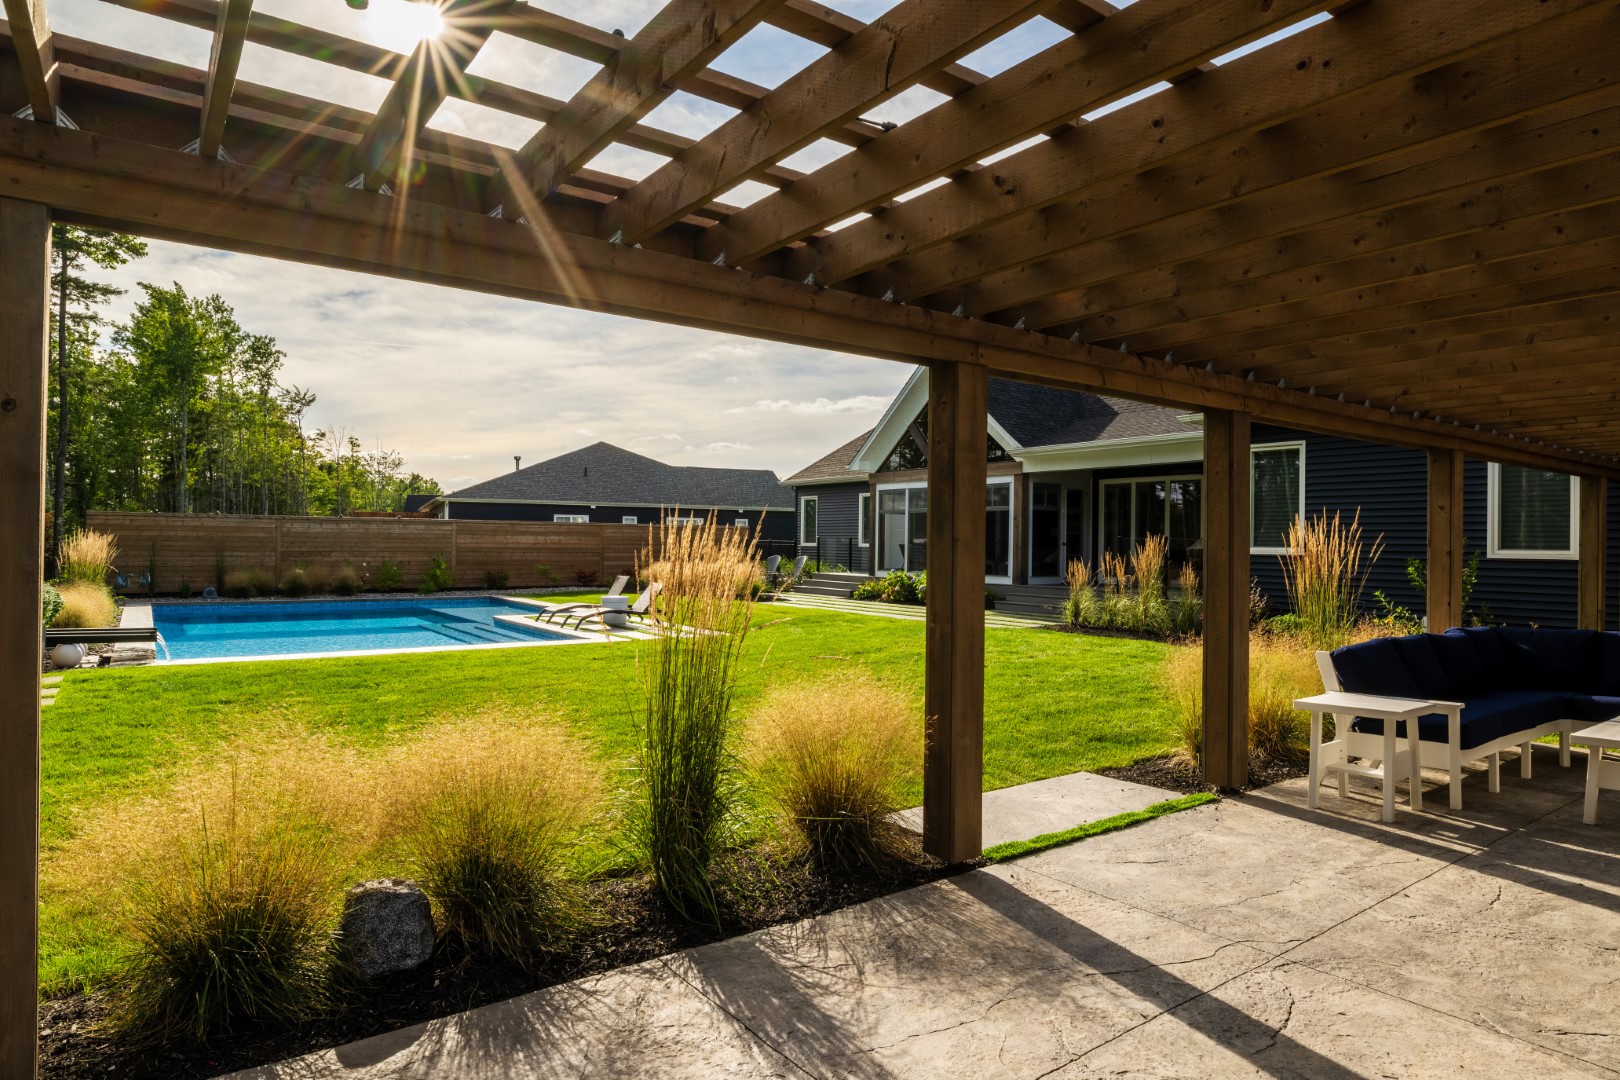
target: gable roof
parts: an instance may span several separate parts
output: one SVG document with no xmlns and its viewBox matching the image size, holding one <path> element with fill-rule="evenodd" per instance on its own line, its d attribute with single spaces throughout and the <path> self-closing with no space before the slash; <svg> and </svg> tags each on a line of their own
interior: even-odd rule
<svg viewBox="0 0 1620 1080">
<path fill-rule="evenodd" d="M 792 509 L 793 495 L 770 470 L 673 466 L 604 442 L 599 442 L 449 494 L 443 500 L 463 500 L 684 507 L 689 508 Z"/>
<path fill-rule="evenodd" d="M 868 474 L 854 469 L 851 463 L 873 432 L 869 429 L 786 479 L 785 484 L 794 485 L 835 482 L 843 480 L 854 481 L 865 479 Z"/>
<path fill-rule="evenodd" d="M 988 393 L 990 414 L 1024 448 L 1070 445 L 1158 435 L 1186 434 L 1194 429 L 1180 419 L 1184 411 L 1084 392 L 995 379 L 990 379 Z"/>
</svg>

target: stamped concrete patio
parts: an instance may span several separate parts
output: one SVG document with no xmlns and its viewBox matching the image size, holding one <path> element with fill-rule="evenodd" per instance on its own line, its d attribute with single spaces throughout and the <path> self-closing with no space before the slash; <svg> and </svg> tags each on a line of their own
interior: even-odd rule
<svg viewBox="0 0 1620 1080">
<path fill-rule="evenodd" d="M 1372 785 L 1355 785 L 1348 800 L 1325 792 L 1321 811 L 1306 811 L 1304 781 L 1295 781 L 792 925 L 733 939 L 244 1075 L 262 1078 L 505 1077 L 1248 1077 L 1611 1076 L 1620 1071 L 1620 796 L 1603 806 L 1597 828 L 1581 824 L 1582 755 L 1566 770 L 1541 746 L 1530 782 L 1505 769 L 1499 796 L 1486 794 L 1483 774 L 1469 777 L 1463 812 L 1436 809 L 1383 826 Z"/>
</svg>

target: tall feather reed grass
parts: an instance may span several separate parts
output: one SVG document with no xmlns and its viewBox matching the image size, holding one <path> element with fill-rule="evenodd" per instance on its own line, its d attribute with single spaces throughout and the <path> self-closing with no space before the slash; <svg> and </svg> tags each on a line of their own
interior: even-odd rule
<svg viewBox="0 0 1620 1080">
<path fill-rule="evenodd" d="M 1308 754 L 1309 715 L 1293 708 L 1293 700 L 1319 692 L 1322 687 L 1313 649 L 1298 639 L 1254 632 L 1250 638 L 1248 740 L 1251 756 L 1258 761 L 1297 764 Z M 1161 672 L 1161 686 L 1172 706 L 1178 758 L 1195 767 L 1201 761 L 1203 725 L 1202 646 L 1190 646 L 1172 650 Z"/>
<path fill-rule="evenodd" d="M 117 602 L 105 585 L 80 580 L 62 583 L 58 588 L 61 604 L 51 624 L 55 628 L 74 628 L 97 629 L 113 626 L 118 620 Z"/>
<path fill-rule="evenodd" d="M 412 741 L 409 754 L 400 758 L 394 783 L 398 792 L 389 826 L 416 880 L 434 904 L 440 935 L 467 950 L 495 955 L 523 967 L 545 953 L 563 950 L 589 919 L 582 891 L 570 868 L 570 850 L 600 803 L 599 779 L 587 752 L 560 727 L 515 720 L 492 714 L 444 725 Z"/>
<path fill-rule="evenodd" d="M 666 517 L 637 568 L 641 579 L 662 585 L 651 620 L 655 636 L 640 652 L 638 663 L 642 691 L 638 718 L 637 795 L 627 820 L 628 836 L 671 907 L 684 918 L 719 923 L 719 904 L 710 872 L 711 862 L 730 840 L 738 786 L 732 710 L 738 662 L 751 623 L 757 558 L 755 538 L 743 529 L 717 528 L 712 517 L 694 524 Z"/>
<path fill-rule="evenodd" d="M 110 534 L 88 529 L 75 529 L 64 534 L 60 547 L 58 577 L 61 582 L 82 582 L 105 586 L 118 553 L 114 537 Z"/>
<path fill-rule="evenodd" d="M 865 673 L 842 674 L 779 686 L 767 691 L 754 710 L 748 732 L 746 756 L 770 802 L 802 842 L 812 861 L 822 868 L 840 870 L 881 867 L 893 850 L 898 831 L 888 818 L 904 807 L 903 784 L 919 767 L 922 736 L 921 711 L 916 701 Z"/>
<path fill-rule="evenodd" d="M 1311 519 L 1295 519 L 1288 530 L 1285 555 L 1280 556 L 1290 606 L 1298 618 L 1302 635 L 1314 649 L 1332 649 L 1348 642 L 1358 621 L 1361 594 L 1371 569 L 1383 551 L 1382 535 L 1364 547 L 1358 509 L 1350 524 L 1344 524 L 1338 511 L 1329 520 L 1325 511 Z"/>
<path fill-rule="evenodd" d="M 1064 617 L 1071 626 L 1140 631 L 1161 634 L 1193 634 L 1199 629 L 1203 615 L 1198 575 L 1189 563 L 1178 574 L 1179 591 L 1172 599 L 1167 590 L 1168 541 L 1162 535 L 1150 535 L 1126 557 L 1113 552 L 1104 552 L 1096 572 L 1083 560 L 1072 560 L 1067 567 L 1067 594 L 1063 606 Z"/>
</svg>

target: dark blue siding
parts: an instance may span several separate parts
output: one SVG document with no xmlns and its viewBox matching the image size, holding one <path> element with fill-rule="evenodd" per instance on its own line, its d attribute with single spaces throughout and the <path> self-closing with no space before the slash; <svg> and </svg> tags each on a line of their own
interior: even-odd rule
<svg viewBox="0 0 1620 1080">
<path fill-rule="evenodd" d="M 809 497 L 818 498 L 818 518 L 819 558 L 829 564 L 843 565 L 853 572 L 869 573 L 871 568 L 871 548 L 858 545 L 858 516 L 859 496 L 871 490 L 866 482 L 806 486 L 798 489 L 799 500 Z M 818 558 L 817 545 L 801 545 L 798 552 L 814 560 Z"/>
</svg>

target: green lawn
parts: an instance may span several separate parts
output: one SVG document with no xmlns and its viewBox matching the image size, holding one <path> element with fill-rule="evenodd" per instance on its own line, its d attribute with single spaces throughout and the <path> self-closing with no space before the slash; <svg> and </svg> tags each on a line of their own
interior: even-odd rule
<svg viewBox="0 0 1620 1080">
<path fill-rule="evenodd" d="M 72 837 L 76 812 L 111 797 L 147 789 L 178 761 L 194 758 L 230 736 L 290 720 L 362 743 L 489 707 L 533 710 L 562 718 L 594 744 L 605 769 L 632 753 L 632 698 L 638 642 L 349 658 L 95 670 L 68 673 L 56 704 L 44 710 L 42 839 L 47 851 Z M 1168 646 L 1157 643 L 1067 634 L 1035 629 L 987 630 L 986 789 L 1082 770 L 1124 764 L 1165 750 L 1171 743 L 1169 712 L 1154 679 Z M 921 699 L 923 673 L 924 624 L 768 605 L 760 605 L 748 644 L 738 700 L 742 712 L 770 684 L 856 664 Z M 85 970 L 53 921 L 53 905 L 46 905 L 42 975 L 48 985 L 67 969 Z M 920 777 L 912 792 L 920 800 Z"/>
</svg>

